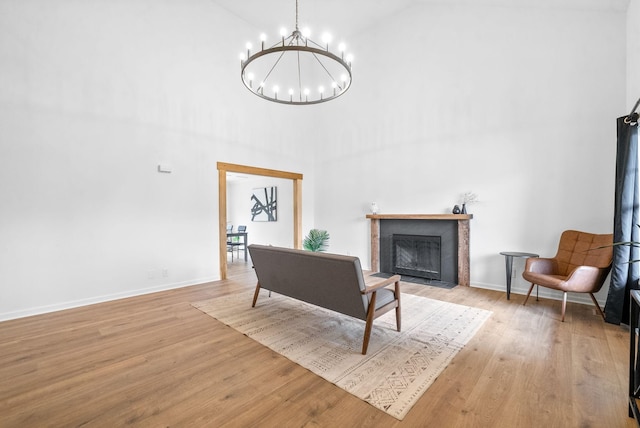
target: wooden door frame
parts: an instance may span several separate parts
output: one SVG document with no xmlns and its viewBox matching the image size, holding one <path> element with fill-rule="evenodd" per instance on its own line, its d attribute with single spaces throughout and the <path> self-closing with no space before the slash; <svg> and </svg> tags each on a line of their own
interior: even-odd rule
<svg viewBox="0 0 640 428">
<path fill-rule="evenodd" d="M 226 173 L 228 172 L 287 179 L 292 180 L 293 186 L 293 234 L 294 240 L 293 245 L 295 249 L 302 249 L 302 183 L 303 175 L 298 173 L 275 170 L 221 162 L 217 162 L 219 191 L 219 249 L 220 271 L 220 279 L 227 279 L 227 252 L 226 237 L 227 215 L 227 186 Z"/>
</svg>

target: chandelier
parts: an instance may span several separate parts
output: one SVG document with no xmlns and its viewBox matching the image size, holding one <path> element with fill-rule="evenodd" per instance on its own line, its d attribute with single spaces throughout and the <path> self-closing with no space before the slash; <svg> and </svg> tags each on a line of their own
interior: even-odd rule
<svg viewBox="0 0 640 428">
<path fill-rule="evenodd" d="M 265 47 L 267 39 L 265 34 L 260 35 L 260 49 L 251 54 L 252 44 L 247 42 L 245 54 L 240 54 L 241 66 L 241 77 L 246 88 L 254 94 L 269 101 L 293 105 L 306 105 L 322 103 L 336 98 L 344 93 L 350 87 L 352 78 L 352 56 L 345 53 L 345 43 L 338 44 L 338 54 L 330 52 L 331 36 L 327 34 L 322 35 L 322 44 L 317 43 L 310 38 L 310 32 L 307 28 L 300 30 L 298 26 L 298 1 L 296 0 L 295 30 L 288 37 L 286 28 L 281 29 L 280 36 L 275 44 Z"/>
</svg>

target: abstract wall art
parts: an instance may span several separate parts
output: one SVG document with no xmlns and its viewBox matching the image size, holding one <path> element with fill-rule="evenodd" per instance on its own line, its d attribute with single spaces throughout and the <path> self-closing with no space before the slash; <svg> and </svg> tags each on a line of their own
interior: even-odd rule
<svg viewBox="0 0 640 428">
<path fill-rule="evenodd" d="M 255 222 L 262 221 L 270 222 L 277 221 L 277 187 L 273 186 L 273 187 L 258 188 L 254 189 L 251 198 L 252 205 L 251 212 L 251 220 Z"/>
</svg>

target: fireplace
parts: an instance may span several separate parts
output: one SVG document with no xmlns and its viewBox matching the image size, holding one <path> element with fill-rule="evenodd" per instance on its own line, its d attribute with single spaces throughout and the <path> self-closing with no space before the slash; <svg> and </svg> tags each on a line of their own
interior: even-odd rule
<svg viewBox="0 0 640 428">
<path fill-rule="evenodd" d="M 366 216 L 371 222 L 371 271 L 391 274 L 397 273 L 407 276 L 421 276 L 428 281 L 438 281 L 469 286 L 469 238 L 471 214 L 370 214 Z M 429 251 L 433 250 L 435 240 L 439 240 L 439 268 L 434 260 L 430 259 L 436 255 L 430 255 L 425 265 L 415 269 L 412 256 L 406 256 L 408 244 L 403 242 L 400 246 L 401 255 L 409 259 L 400 262 L 400 270 L 408 269 L 414 271 L 410 273 L 399 272 L 394 261 L 394 253 L 398 253 L 393 241 L 394 235 L 399 235 L 418 237 L 420 249 L 415 251 L 425 253 L 424 245 L 430 247 Z M 425 241 L 433 241 L 426 245 Z M 435 279 L 437 273 L 440 279 Z"/>
<path fill-rule="evenodd" d="M 435 236 L 411 235 L 399 234 L 392 234 L 392 274 L 408 275 L 414 277 L 440 281 L 441 279 L 441 236 Z"/>
<path fill-rule="evenodd" d="M 405 276 L 441 281 L 447 284 L 458 284 L 458 264 L 457 251 L 458 247 L 457 226 L 455 222 L 447 221 L 397 220 L 386 220 L 381 222 L 380 229 L 380 272 L 393 274 L 398 273 Z M 400 263 L 404 265 L 398 271 L 396 267 L 398 251 L 395 240 L 399 241 L 400 249 Z"/>
</svg>

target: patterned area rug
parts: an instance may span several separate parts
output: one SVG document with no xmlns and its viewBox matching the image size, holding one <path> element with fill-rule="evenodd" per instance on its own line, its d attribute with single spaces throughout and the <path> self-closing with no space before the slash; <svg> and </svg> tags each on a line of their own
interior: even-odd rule
<svg viewBox="0 0 640 428">
<path fill-rule="evenodd" d="M 267 289 L 261 291 L 256 307 L 251 308 L 253 293 L 249 292 L 193 303 L 194 307 L 239 331 L 377 408 L 401 420 L 456 355 L 481 327 L 490 315 L 490 311 L 449 303 L 403 293 L 401 298 L 402 310 L 402 333 L 395 330 L 395 312 L 391 311 L 374 321 L 369 347 L 367 355 L 361 354 L 364 325 L 363 321 L 273 293 L 269 298 Z"/>
</svg>

